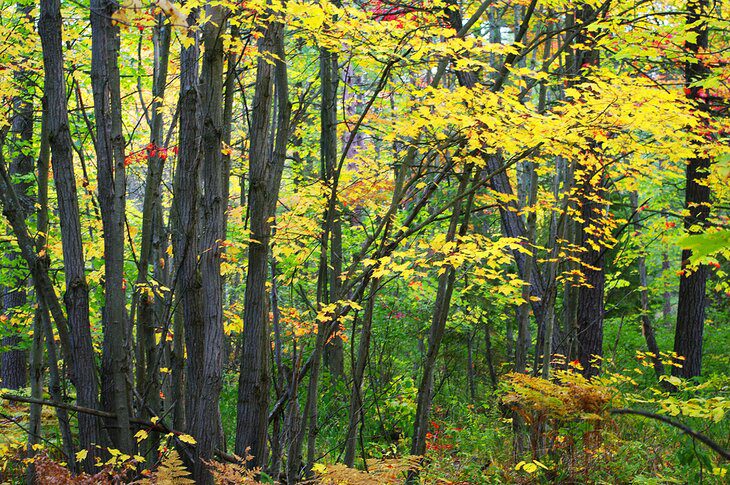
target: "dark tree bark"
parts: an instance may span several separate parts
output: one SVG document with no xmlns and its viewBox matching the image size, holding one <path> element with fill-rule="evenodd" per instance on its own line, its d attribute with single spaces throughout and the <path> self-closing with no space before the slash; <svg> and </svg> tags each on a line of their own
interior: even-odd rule
<svg viewBox="0 0 730 485">
<path fill-rule="evenodd" d="M 599 187 L 601 182 L 594 182 L 586 180 L 583 187 L 581 217 L 584 221 L 581 225 L 580 234 L 581 238 L 580 242 L 584 251 L 581 255 L 582 271 L 585 280 L 578 290 L 577 326 L 578 358 L 583 369 L 583 374 L 588 378 L 599 374 L 601 365 L 600 359 L 603 354 L 603 338 L 604 292 L 605 280 L 603 248 L 589 230 L 600 223 L 599 205 L 592 200 L 600 191 Z"/>
<path fill-rule="evenodd" d="M 67 311 L 71 346 L 67 355 L 72 355 L 72 376 L 77 392 L 78 405 L 96 409 L 98 405 L 98 391 L 89 321 L 88 287 L 84 272 L 84 262 L 76 185 L 73 166 L 73 151 L 69 128 L 61 34 L 62 26 L 59 0 L 49 0 L 41 3 L 39 25 L 44 61 L 46 106 L 48 118 L 48 134 L 52 152 L 52 163 L 57 194 L 61 229 L 66 286 L 65 302 Z M 81 445 L 89 453 L 84 463 L 88 472 L 94 472 L 94 457 L 98 455 L 94 444 L 103 444 L 99 418 L 82 414 L 79 418 L 80 439 Z"/>
<path fill-rule="evenodd" d="M 31 145 L 33 136 L 33 105 L 24 95 L 18 95 L 13 100 L 13 116 L 11 124 L 11 141 L 10 152 L 12 156 L 10 167 L 10 175 L 25 176 L 33 173 L 33 158 L 29 149 Z M 3 387 L 11 389 L 19 389 L 27 386 L 27 352 L 18 348 L 22 338 L 18 335 L 13 335 L 3 338 L 2 345 L 9 348 L 2 356 L 0 379 Z M 22 282 L 13 282 L 13 286 L 5 288 L 3 305 L 5 314 L 8 318 L 8 329 L 16 327 L 19 332 L 23 328 L 23 324 L 13 325 L 13 321 L 17 318 L 15 311 L 26 303 L 26 291 Z M 31 213 L 33 204 L 31 198 L 26 195 L 30 185 L 28 181 L 16 184 L 16 193 L 19 195 L 25 218 Z M 17 82 L 23 83 L 24 73 L 20 71 L 13 74 Z M 9 261 L 16 260 L 16 254 L 12 252 L 6 255 Z"/>
<path fill-rule="evenodd" d="M 96 147 L 99 199 L 103 227 L 105 271 L 105 304 L 103 314 L 104 341 L 102 360 L 102 407 L 107 411 L 116 413 L 116 421 L 110 432 L 115 447 L 126 453 L 133 451 L 129 422 L 130 414 L 127 375 L 129 371 L 129 361 L 126 351 L 127 329 L 124 282 L 124 248 L 126 183 L 118 59 L 119 53 L 119 28 L 112 23 L 112 16 L 118 7 L 116 2 L 109 0 L 92 0 L 90 5 L 92 34 L 92 61 L 91 72 L 96 128 Z"/>
<path fill-rule="evenodd" d="M 322 91 L 320 117 L 321 121 L 320 134 L 321 175 L 327 186 L 334 189 L 337 185 L 334 180 L 337 175 L 337 93 L 339 77 L 338 56 L 329 50 L 322 48 L 320 52 L 320 79 Z M 325 257 L 325 270 L 329 276 L 327 283 L 329 287 L 325 293 L 325 302 L 330 303 L 346 297 L 340 294 L 342 266 L 342 230 L 339 212 L 337 208 L 337 194 L 331 194 L 332 201 L 325 218 L 326 227 L 324 233 L 329 236 L 328 246 L 329 250 L 328 261 Z M 325 346 L 324 361 L 334 378 L 342 377 L 344 369 L 343 343 L 339 335 L 334 335 Z"/>
<path fill-rule="evenodd" d="M 250 138 L 249 165 L 249 193 L 248 198 L 251 238 L 248 250 L 248 268 L 244 301 L 244 322 L 237 409 L 237 422 L 235 452 L 240 455 L 250 453 L 254 458 L 248 462 L 250 466 L 263 466 L 266 462 L 266 444 L 270 378 L 268 364 L 270 349 L 266 289 L 268 258 L 271 233 L 271 219 L 275 210 L 284 163 L 289 132 L 289 120 L 291 107 L 288 97 L 287 71 L 283 41 L 284 25 L 273 19 L 267 26 L 259 42 L 258 50 L 263 56 L 274 54 L 278 57 L 271 64 L 262 58 L 258 60 Z M 274 83 L 278 109 L 274 147 L 270 147 L 271 113 Z"/>
<path fill-rule="evenodd" d="M 587 163 L 583 160 L 578 160 L 576 171 L 580 178 L 576 181 L 582 222 L 579 225 L 577 241 L 583 250 L 581 254 L 581 269 L 584 279 L 577 292 L 577 336 L 578 358 L 583 369 L 583 374 L 588 378 L 599 374 L 603 349 L 604 295 L 605 277 L 605 250 L 596 234 L 601 232 L 596 230 L 602 223 L 602 209 L 604 177 L 601 156 L 598 150 L 591 150 L 584 155 L 593 159 L 593 165 Z M 577 79 L 581 79 L 583 69 L 588 66 L 599 66 L 599 53 L 594 47 L 594 34 L 585 29 L 597 12 L 590 6 L 581 6 L 575 13 L 574 23 L 579 30 L 575 38 L 576 47 L 573 52 L 569 73 Z"/>
<path fill-rule="evenodd" d="M 426 436 L 428 429 L 428 423 L 433 399 L 434 387 L 433 375 L 435 368 L 436 360 L 445 331 L 455 279 L 455 269 L 448 265 L 438 279 L 438 286 L 429 334 L 427 354 L 422 367 L 423 372 L 418 390 L 416 415 L 414 419 L 414 429 L 411 448 L 411 455 L 424 456 L 426 449 Z M 464 235 L 467 230 L 473 195 L 468 197 L 465 204 L 462 195 L 454 206 L 450 219 L 449 227 L 446 236 L 446 241 L 454 241 L 458 231 L 460 235 Z M 472 166 L 467 166 L 461 176 L 458 193 L 464 194 L 471 178 Z"/>
<path fill-rule="evenodd" d="M 172 26 L 168 24 L 164 15 L 159 14 L 153 33 L 154 55 L 152 92 L 153 98 L 150 107 L 150 145 L 152 150 L 149 154 L 142 214 L 142 230 L 134 298 L 132 308 L 137 308 L 137 350 L 138 354 L 136 376 L 138 393 L 145 405 L 140 406 L 141 418 L 148 419 L 152 417 L 148 407 L 155 415 L 161 412 L 159 368 L 160 359 L 155 341 L 155 324 L 154 312 L 156 296 L 153 291 L 149 273 L 153 257 L 153 242 L 163 238 L 161 221 L 156 216 L 161 207 L 161 196 L 160 191 L 164 165 L 167 155 L 167 150 L 164 139 L 164 118 L 160 111 L 166 88 Z"/>
<path fill-rule="evenodd" d="M 188 32 L 193 43 L 189 48 L 182 47 L 180 58 L 179 129 L 179 157 L 174 179 L 174 193 L 171 211 L 172 242 L 175 265 L 176 322 L 182 322 L 183 332 L 176 328 L 175 333 L 184 333 L 187 360 L 182 359 L 182 349 L 175 350 L 176 362 L 174 369 L 178 373 L 181 366 L 185 366 L 185 428 L 190 434 L 194 433 L 191 418 L 195 413 L 203 379 L 204 351 L 204 331 L 201 283 L 197 265 L 198 257 L 199 163 L 200 137 L 199 116 L 200 106 L 198 92 L 198 59 L 200 51 L 196 34 Z M 188 22 L 193 23 L 197 17 L 196 9 L 189 15 Z M 201 467 L 200 462 L 191 464 L 196 468 Z"/>
<path fill-rule="evenodd" d="M 221 152 L 223 128 L 223 73 L 224 55 L 221 34 L 225 28 L 225 12 L 221 6 L 208 6 L 205 13 L 210 19 L 203 28 L 203 43 L 204 47 L 200 80 L 201 103 L 199 112 L 202 144 L 201 156 L 201 180 L 202 194 L 199 215 L 200 240 L 199 255 L 202 307 L 202 342 L 195 347 L 203 350 L 201 380 L 197 383 L 198 391 L 188 411 L 188 428 L 197 442 L 196 453 L 201 460 L 210 460 L 223 438 L 219 427 L 220 415 L 218 403 L 222 385 L 223 345 L 223 304 L 222 279 L 220 269 L 222 248 L 225 237 L 225 212 L 228 206 L 223 198 L 223 185 L 229 182 L 223 179 L 225 171 Z M 213 480 L 205 465 L 196 460 L 193 476 L 198 484 L 212 484 Z"/>
<path fill-rule="evenodd" d="M 352 389 L 350 399 L 349 417 L 345 448 L 344 464 L 349 467 L 353 467 L 354 463 L 357 441 L 357 433 L 359 425 L 362 419 L 364 403 L 362 394 L 363 388 L 363 380 L 365 368 L 368 359 L 373 319 L 373 312 L 377 289 L 380 281 L 376 278 L 371 282 L 370 293 L 363 318 L 358 345 L 357 361 L 354 364 Z"/>
<path fill-rule="evenodd" d="M 682 250 L 682 272 L 680 279 L 679 296 L 674 346 L 674 352 L 685 359 L 677 363 L 682 367 L 672 367 L 672 375 L 687 378 L 701 375 L 706 296 L 707 266 L 701 264 L 695 268 L 690 267 L 691 250 Z M 688 39 L 685 44 L 685 50 L 693 58 L 685 63 L 685 85 L 688 90 L 688 98 L 698 101 L 698 108 L 703 111 L 708 111 L 707 103 L 698 96 L 702 88 L 692 84 L 699 82 L 708 77 L 709 69 L 697 55 L 708 50 L 708 30 L 706 22 L 702 21 L 707 12 L 708 0 L 688 0 L 686 25 L 692 25 L 689 30 L 697 36 L 695 40 Z M 700 232 L 705 229 L 710 210 L 711 194 L 709 186 L 704 183 L 712 160 L 701 153 L 701 147 L 696 145 L 697 155 L 688 161 L 686 172 L 685 209 L 688 213 L 684 220 L 685 229 L 689 232 Z"/>
</svg>

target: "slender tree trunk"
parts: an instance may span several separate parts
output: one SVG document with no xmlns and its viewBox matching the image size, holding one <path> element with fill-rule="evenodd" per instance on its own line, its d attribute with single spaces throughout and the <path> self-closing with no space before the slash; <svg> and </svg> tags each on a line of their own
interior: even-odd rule
<svg viewBox="0 0 730 485">
<path fill-rule="evenodd" d="M 40 304 L 35 313 L 32 330 L 33 334 L 30 355 L 30 379 L 31 397 L 38 399 L 43 399 L 43 336 Z M 33 403 L 30 407 L 28 430 L 28 457 L 32 458 L 35 454 L 34 446 L 40 441 L 42 432 L 41 421 L 41 404 Z M 34 465 L 30 464 L 27 471 L 26 478 L 26 483 L 33 484 Z"/>
<path fill-rule="evenodd" d="M 289 120 L 291 107 L 288 97 L 287 70 L 283 43 L 284 25 L 274 19 L 267 27 L 259 43 L 259 52 L 265 55 L 273 53 L 277 58 L 272 65 L 261 57 L 258 62 L 250 138 L 249 167 L 249 194 L 248 198 L 251 238 L 248 250 L 248 268 L 244 301 L 244 326 L 237 408 L 236 453 L 243 456 L 247 451 L 255 458 L 247 463 L 251 466 L 263 466 L 266 462 L 266 444 L 270 379 L 268 360 L 270 351 L 266 288 L 268 259 L 271 231 L 271 219 L 275 212 L 286 153 L 286 146 L 289 134 Z M 270 121 L 274 84 L 278 107 L 274 148 L 269 147 Z"/>
<path fill-rule="evenodd" d="M 640 294 L 641 316 L 642 333 L 646 341 L 648 351 L 652 353 L 651 359 L 658 380 L 665 372 L 664 366 L 661 360 L 660 351 L 656 340 L 654 328 L 651 322 L 650 316 L 651 312 L 649 301 L 649 295 L 646 262 L 646 257 L 643 251 L 637 259 L 637 267 L 639 275 Z M 638 206 L 638 195 L 635 191 L 630 194 L 631 202 L 634 213 L 636 213 Z M 637 221 L 633 224 L 637 232 L 641 229 L 641 224 Z"/>
<path fill-rule="evenodd" d="M 437 293 L 433 311 L 428 343 L 428 347 L 421 380 L 418 390 L 416 415 L 414 421 L 414 430 L 410 454 L 422 456 L 426 453 L 426 434 L 428 430 L 428 419 L 430 415 L 434 389 L 433 377 L 436 361 L 445 330 L 455 278 L 455 269 L 450 265 L 439 275 Z M 463 197 L 454 206 L 445 240 L 454 241 L 457 234 L 457 229 L 462 216 Z M 471 166 L 467 166 L 461 175 L 461 179 L 458 190 L 460 194 L 466 191 L 471 176 Z M 472 197 L 470 196 L 463 211 L 463 220 L 459 231 L 461 235 L 465 234 L 468 223 Z"/>
<path fill-rule="evenodd" d="M 141 418 L 148 419 L 152 417 L 146 408 L 151 409 L 154 414 L 160 415 L 160 385 L 157 346 L 155 340 L 155 331 L 154 306 L 156 297 L 149 279 L 149 268 L 152 261 L 154 240 L 161 238 L 162 223 L 156 215 L 162 203 L 160 190 L 164 164 L 168 154 L 164 139 L 164 120 L 161 110 L 166 88 L 171 34 L 171 27 L 163 15 L 159 15 L 153 32 L 154 54 L 152 94 L 153 98 L 150 108 L 151 117 L 149 154 L 142 214 L 142 231 L 138 263 L 138 271 L 132 308 L 138 308 L 137 317 L 137 351 L 138 355 L 136 376 L 138 393 L 144 401 L 144 405 L 140 406 Z M 156 440 L 151 439 L 149 446 Z"/>
<path fill-rule="evenodd" d="M 175 351 L 175 377 L 178 385 L 182 377 L 179 373 L 183 365 L 185 366 L 185 387 L 184 404 L 186 421 L 184 429 L 196 439 L 197 429 L 193 423 L 202 390 L 204 358 L 204 329 L 201 281 L 198 269 L 199 199 L 199 156 L 201 127 L 199 113 L 201 109 L 198 94 L 198 59 L 200 51 L 196 34 L 188 32 L 192 45 L 182 48 L 180 56 L 179 131 L 179 157 L 174 179 L 174 194 L 171 212 L 172 226 L 172 241 L 175 264 L 175 293 L 177 301 L 176 327 L 182 326 L 183 332 L 178 328 L 174 330 L 178 338 L 184 333 L 185 351 L 181 348 L 181 340 L 177 341 Z M 197 9 L 191 12 L 188 18 L 190 25 L 197 19 Z M 192 464 L 197 475 L 202 465 L 197 458 Z M 175 419 L 179 421 L 181 417 L 177 414 Z M 186 351 L 187 359 L 183 358 Z"/>
<path fill-rule="evenodd" d="M 477 330 L 475 328 L 467 337 L 467 377 L 469 393 L 469 398 L 472 405 L 476 400 L 476 384 L 475 373 L 474 350 L 473 348 L 476 340 Z"/>
<path fill-rule="evenodd" d="M 199 261 L 202 289 L 201 293 L 203 314 L 202 379 L 198 384 L 198 393 L 188 414 L 188 427 L 197 442 L 196 452 L 201 460 L 210 460 L 223 438 L 219 428 L 220 414 L 218 402 L 222 386 L 223 344 L 223 290 L 220 268 L 222 248 L 221 244 L 225 237 L 225 213 L 228 206 L 223 198 L 223 185 L 229 181 L 223 180 L 224 170 L 222 157 L 223 111 L 223 70 L 224 58 L 221 34 L 225 28 L 225 12 L 222 6 L 207 6 L 205 15 L 210 18 L 203 30 L 204 49 L 200 81 L 202 130 L 201 177 L 203 195 L 200 208 L 200 234 Z M 202 463 L 196 460 L 193 476 L 198 484 L 213 484 L 212 477 Z"/>
<path fill-rule="evenodd" d="M 33 104 L 20 94 L 13 99 L 13 116 L 11 124 L 11 143 L 10 152 L 13 156 L 10 166 L 10 175 L 26 176 L 33 173 L 33 158 L 30 151 L 33 135 Z M 22 338 L 18 335 L 12 335 L 3 338 L 2 345 L 10 349 L 2 354 L 0 369 L 0 379 L 3 387 L 11 389 L 19 389 L 27 386 L 27 365 L 28 359 L 27 352 L 18 347 Z M 26 302 L 26 290 L 23 283 L 19 280 L 5 287 L 3 307 L 8 320 L 7 329 L 16 329 L 19 333 L 24 327 L 19 321 L 17 325 L 12 324 L 19 316 L 15 314 Z M 26 217 L 32 212 L 33 200 L 26 194 L 31 185 L 27 182 L 22 182 L 17 185 L 16 192 L 19 196 L 23 211 L 23 216 Z M 28 74 L 18 70 L 14 75 L 18 83 L 25 84 L 23 77 Z M 16 260 L 16 253 L 10 253 L 5 256 L 9 261 Z M 27 16 L 29 11 L 27 7 L 22 9 Z"/>
<path fill-rule="evenodd" d="M 379 283 L 379 279 L 375 278 L 371 283 L 369 296 L 362 323 L 358 345 L 357 359 L 354 365 L 353 376 L 353 381 L 350 399 L 349 415 L 345 449 L 344 464 L 349 467 L 353 467 L 354 463 L 357 443 L 357 434 L 359 425 L 362 419 L 364 402 L 362 394 L 363 390 L 363 380 L 365 367 L 368 360 L 373 318 L 373 312 L 376 295 Z"/>
<path fill-rule="evenodd" d="M 334 190 L 334 178 L 337 174 L 336 168 L 337 160 L 337 93 L 339 77 L 338 58 L 336 54 L 324 48 L 320 48 L 320 78 L 322 89 L 320 139 L 321 171 L 322 177 L 326 184 Z M 342 229 L 337 204 L 337 194 L 332 194 L 333 203 L 329 205 L 332 209 L 325 219 L 329 229 L 324 232 L 330 236 L 329 247 L 329 263 L 326 267 L 329 275 L 329 289 L 326 300 L 330 303 L 346 296 L 340 295 L 342 264 Z M 337 379 L 342 377 L 344 368 L 343 342 L 339 335 L 334 335 L 325 346 L 324 360 L 333 377 Z"/>
<path fill-rule="evenodd" d="M 307 457 L 305 474 L 309 475 L 314 464 L 316 452 L 316 437 L 319 431 L 318 414 L 318 390 L 322 356 L 328 333 L 326 329 L 331 321 L 327 320 L 324 322 L 320 322 L 318 326 L 318 332 L 316 337 L 308 385 L 304 415 L 304 419 L 308 422 L 307 433 Z"/>
<path fill-rule="evenodd" d="M 84 261 L 76 186 L 73 164 L 72 144 L 69 129 L 62 47 L 60 0 L 50 0 L 41 2 L 39 28 L 43 51 L 48 124 L 48 134 L 52 152 L 52 163 L 56 188 L 61 229 L 66 286 L 65 300 L 68 317 L 71 347 L 67 355 L 72 355 L 72 376 L 77 392 L 77 401 L 80 406 L 96 409 L 98 405 L 98 390 L 89 320 L 88 287 L 84 272 Z M 84 468 L 90 473 L 95 471 L 96 444 L 103 444 L 99 418 L 95 416 L 79 415 L 80 444 L 88 453 Z"/>
<path fill-rule="evenodd" d="M 276 391 L 277 399 L 283 395 L 286 375 L 282 359 L 283 348 L 280 322 L 280 318 L 276 259 L 272 257 L 270 261 L 271 275 L 271 306 L 272 322 L 274 337 L 274 344 L 273 355 L 276 371 L 275 387 Z M 269 469 L 269 475 L 276 478 L 280 475 L 283 452 L 285 444 L 285 433 L 281 428 L 283 417 L 281 413 L 277 413 L 273 422 L 271 439 L 272 443 L 271 457 L 271 465 Z M 272 238 L 275 234 L 275 229 L 272 229 Z"/>
<path fill-rule="evenodd" d="M 303 439 L 302 419 L 299 404 L 297 397 L 299 381 L 298 377 L 300 370 L 301 357 L 297 352 L 296 339 L 293 343 L 293 350 L 292 354 L 293 366 L 288 390 L 290 398 L 287 408 L 285 427 L 284 432 L 287 437 L 288 446 L 287 451 L 287 464 L 286 473 L 287 483 L 296 483 L 300 476 L 302 459 L 300 455 L 302 447 Z"/>
<path fill-rule="evenodd" d="M 665 285 L 665 290 L 662 295 L 663 300 L 662 313 L 664 322 L 668 322 L 672 311 L 671 293 Z M 667 252 L 662 252 L 662 271 L 663 273 L 670 270 L 671 266 Z"/>
<path fill-rule="evenodd" d="M 682 250 L 682 272 L 680 278 L 679 296 L 674 346 L 674 352 L 685 359 L 672 369 L 673 375 L 688 378 L 701 375 L 706 296 L 707 266 L 702 264 L 694 268 L 688 264 L 692 254 L 691 250 Z M 696 35 L 696 39 L 688 39 L 685 43 L 685 49 L 692 58 L 685 65 L 685 83 L 689 98 L 698 101 L 699 110 L 708 111 L 707 103 L 698 98 L 702 87 L 695 85 L 709 76 L 709 69 L 697 55 L 708 50 L 708 27 L 702 16 L 707 14 L 708 0 L 688 0 L 686 25 L 691 25 L 690 32 Z M 701 153 L 701 146 L 696 146 L 697 155 L 688 161 L 686 172 L 685 207 L 687 214 L 684 219 L 685 230 L 689 232 L 700 232 L 704 230 L 710 211 L 711 194 L 709 186 L 703 182 L 709 171 L 711 159 Z"/>
<path fill-rule="evenodd" d="M 115 447 L 126 453 L 133 451 L 130 430 L 129 388 L 127 380 L 129 361 L 126 351 L 127 330 L 124 283 L 124 252 L 126 181 L 121 120 L 121 104 L 118 63 L 119 47 L 119 29 L 112 24 L 112 16 L 119 6 L 110 0 L 91 0 L 92 51 L 92 66 L 91 71 L 96 127 L 96 149 L 98 172 L 99 199 L 104 233 L 105 287 L 105 305 L 103 313 L 104 339 L 102 362 L 102 408 L 116 414 L 116 421 L 111 433 Z"/>
<path fill-rule="evenodd" d="M 557 279 L 559 267 L 559 254 L 565 237 L 568 220 L 563 210 L 563 215 L 559 216 L 555 213 L 552 214 L 550 229 L 550 240 L 553 245 L 550 251 L 550 261 L 546 263 L 547 273 L 547 286 L 545 296 L 546 300 L 544 305 L 545 311 L 544 316 L 546 320 L 543 326 L 546 334 L 542 340 L 542 365 L 541 374 L 544 379 L 549 378 L 553 353 L 560 353 L 562 338 L 555 344 L 555 336 L 560 334 L 555 321 L 555 308 L 557 296 Z M 558 159 L 556 172 L 553 182 L 553 195 L 556 201 L 560 200 L 560 196 L 561 166 L 565 165 L 563 159 Z M 567 207 L 568 201 L 566 194 L 563 198 L 563 207 Z M 567 180 L 564 189 L 567 193 Z M 568 332 L 564 332 L 564 336 L 568 336 Z M 535 372 L 539 370 L 536 365 Z"/>
<path fill-rule="evenodd" d="M 485 357 L 489 374 L 491 386 L 493 390 L 497 388 L 498 381 L 496 371 L 494 365 L 493 352 L 490 333 L 491 329 L 491 325 L 487 324 L 484 329 L 485 335 Z"/>
</svg>

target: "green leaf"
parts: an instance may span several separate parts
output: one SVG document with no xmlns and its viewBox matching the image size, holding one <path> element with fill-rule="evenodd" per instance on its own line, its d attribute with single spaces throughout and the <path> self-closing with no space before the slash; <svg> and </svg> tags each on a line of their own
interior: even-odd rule
<svg viewBox="0 0 730 485">
<path fill-rule="evenodd" d="M 730 248 L 730 230 L 726 230 L 717 232 L 684 236 L 678 240 L 678 244 L 684 249 L 688 249 L 692 250 L 692 262 L 696 261 L 719 251 Z"/>
</svg>

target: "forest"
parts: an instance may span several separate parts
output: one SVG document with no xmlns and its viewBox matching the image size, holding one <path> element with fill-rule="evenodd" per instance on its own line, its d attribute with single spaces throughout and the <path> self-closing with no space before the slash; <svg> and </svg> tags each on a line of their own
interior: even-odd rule
<svg viewBox="0 0 730 485">
<path fill-rule="evenodd" d="M 0 0 L 0 482 L 10 484 L 583 484 L 721 484 L 730 479 L 730 19 L 725 0 L 40 0 Z"/>
</svg>

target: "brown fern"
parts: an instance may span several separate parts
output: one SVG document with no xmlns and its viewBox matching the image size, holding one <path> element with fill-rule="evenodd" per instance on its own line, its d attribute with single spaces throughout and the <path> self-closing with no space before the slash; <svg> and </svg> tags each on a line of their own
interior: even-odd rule
<svg viewBox="0 0 730 485">
<path fill-rule="evenodd" d="M 402 483 L 409 470 L 419 469 L 421 460 L 419 456 L 410 456 L 401 458 L 378 460 L 372 459 L 367 462 L 368 467 L 368 472 L 353 468 L 349 468 L 341 464 L 328 465 L 325 470 L 318 474 L 319 483 L 326 485 L 369 485 L 398 484 Z"/>
<path fill-rule="evenodd" d="M 188 478 L 191 474 L 185 467 L 176 450 L 172 449 L 163 459 L 159 466 L 147 478 L 134 483 L 140 485 L 195 485 L 194 480 Z"/>
<path fill-rule="evenodd" d="M 256 478 L 261 471 L 259 468 L 253 469 L 248 469 L 240 458 L 236 456 L 240 462 L 238 463 L 224 463 L 216 461 L 205 462 L 212 474 L 217 485 L 231 485 L 255 483 L 259 483 Z"/>
</svg>

